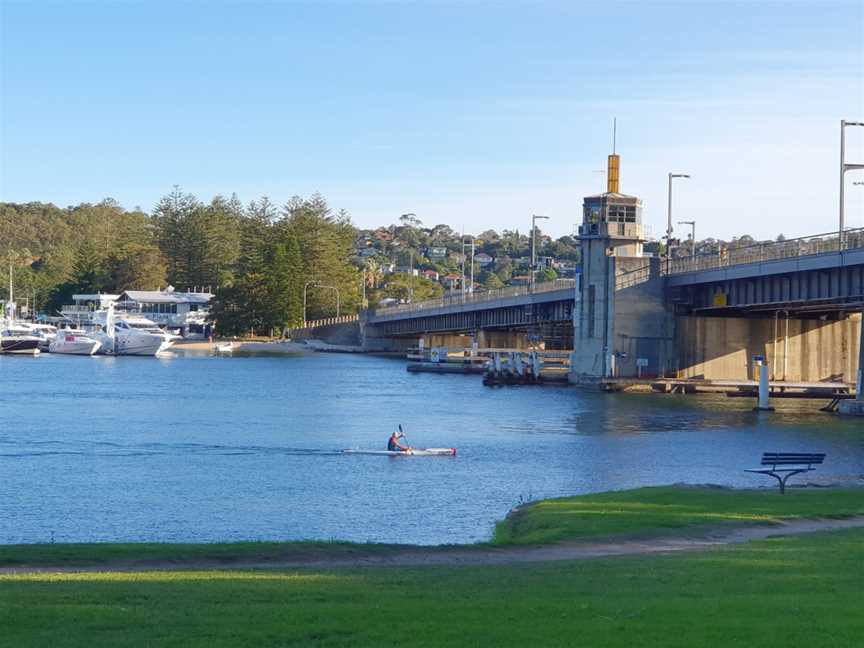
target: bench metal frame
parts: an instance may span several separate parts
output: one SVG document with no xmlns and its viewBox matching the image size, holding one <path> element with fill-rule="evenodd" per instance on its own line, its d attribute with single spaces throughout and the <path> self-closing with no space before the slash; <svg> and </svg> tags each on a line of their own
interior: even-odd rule
<svg viewBox="0 0 864 648">
<path fill-rule="evenodd" d="M 771 476 L 778 480 L 781 495 L 785 493 L 786 482 L 791 476 L 815 470 L 813 466 L 822 464 L 826 455 L 822 453 L 781 453 L 767 452 L 763 454 L 761 462 L 762 466 L 770 466 L 770 468 L 765 467 L 758 469 L 745 469 L 746 472 L 757 473 Z"/>
</svg>

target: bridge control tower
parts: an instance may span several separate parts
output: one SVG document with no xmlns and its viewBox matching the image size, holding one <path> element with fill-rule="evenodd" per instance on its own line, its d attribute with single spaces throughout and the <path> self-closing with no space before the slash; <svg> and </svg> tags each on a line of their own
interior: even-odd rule
<svg viewBox="0 0 864 648">
<path fill-rule="evenodd" d="M 619 187 L 620 157 L 614 153 L 608 157 L 607 192 L 584 198 L 582 222 L 578 229 L 582 258 L 581 281 L 577 282 L 574 313 L 574 350 L 571 360 L 570 381 L 576 383 L 595 382 L 602 378 L 656 376 L 664 372 L 671 343 L 673 322 L 664 305 L 659 258 L 643 255 L 643 245 L 646 241 L 642 219 L 642 201 L 637 197 L 621 193 Z"/>
</svg>

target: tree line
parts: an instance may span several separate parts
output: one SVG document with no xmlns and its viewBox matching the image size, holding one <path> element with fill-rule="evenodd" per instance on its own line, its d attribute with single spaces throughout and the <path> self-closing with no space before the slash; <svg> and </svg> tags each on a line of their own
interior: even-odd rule
<svg viewBox="0 0 864 648">
<path fill-rule="evenodd" d="M 0 249 L 13 267 L 16 302 L 28 301 L 41 311 L 53 315 L 77 293 L 119 293 L 126 289 L 153 290 L 171 285 L 180 290 L 214 290 L 212 311 L 220 333 L 228 335 L 255 332 L 268 333 L 299 325 L 303 320 L 303 292 L 307 288 L 307 319 L 335 315 L 337 294 L 324 286 L 338 287 L 339 306 L 347 313 L 358 310 L 362 275 L 352 259 L 355 230 L 345 212 L 334 213 L 324 198 L 316 194 L 307 199 L 296 196 L 279 208 L 266 197 L 244 204 L 236 197 L 215 196 L 208 204 L 177 188 L 160 200 L 150 215 L 139 209 L 128 211 L 112 200 L 63 208 L 43 203 L 0 203 Z M 7 294 L 6 281 L 0 283 L 0 294 Z"/>
</svg>

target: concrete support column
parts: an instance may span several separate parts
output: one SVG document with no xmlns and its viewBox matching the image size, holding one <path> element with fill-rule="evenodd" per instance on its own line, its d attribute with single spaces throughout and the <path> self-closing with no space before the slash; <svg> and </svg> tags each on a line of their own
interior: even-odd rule
<svg viewBox="0 0 864 648">
<path fill-rule="evenodd" d="M 858 365 L 856 387 L 856 398 L 853 400 L 846 400 L 839 403 L 838 410 L 841 415 L 864 417 L 864 317 L 862 317 L 860 338 L 859 343 Z"/>
<path fill-rule="evenodd" d="M 862 317 L 860 338 L 859 341 L 859 352 L 857 378 L 856 400 L 864 401 L 864 317 Z"/>
</svg>

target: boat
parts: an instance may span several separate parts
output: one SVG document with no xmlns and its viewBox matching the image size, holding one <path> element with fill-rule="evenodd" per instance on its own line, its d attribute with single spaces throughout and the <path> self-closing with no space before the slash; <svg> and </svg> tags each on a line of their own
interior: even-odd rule
<svg viewBox="0 0 864 648">
<path fill-rule="evenodd" d="M 26 326 L 19 324 L 15 321 L 16 305 L 11 300 L 6 303 L 0 333 L 0 352 L 4 353 L 15 354 L 38 355 L 42 338 L 33 334 Z M 10 279 L 10 294 L 11 292 L 11 277 Z"/>
<path fill-rule="evenodd" d="M 341 450 L 343 454 L 373 455 L 388 456 L 456 456 L 456 448 L 413 448 L 407 451 L 372 450 L 350 449 Z"/>
<path fill-rule="evenodd" d="M 49 351 L 50 344 L 55 338 L 58 329 L 54 325 L 18 321 L 16 325 L 27 330 L 29 335 L 40 338 L 39 348 L 41 352 L 45 352 Z"/>
<path fill-rule="evenodd" d="M 107 354 L 145 356 L 154 356 L 168 349 L 173 343 L 175 336 L 166 333 L 157 327 L 151 322 L 142 318 L 143 322 L 130 321 L 126 318 L 117 320 L 114 314 L 114 308 L 112 303 L 104 314 L 103 324 L 97 325 L 97 330 L 89 335 L 101 343 L 100 352 Z"/>
<path fill-rule="evenodd" d="M 232 343 L 228 342 L 229 343 L 219 343 L 215 344 L 214 350 L 216 354 L 232 354 L 234 348 Z"/>
<path fill-rule="evenodd" d="M 55 338 L 50 344 L 48 349 L 50 353 L 81 355 L 94 355 L 101 347 L 101 342 L 85 333 L 84 331 L 72 329 L 65 329 L 58 332 Z"/>
<path fill-rule="evenodd" d="M 41 338 L 30 334 L 27 329 L 18 327 L 13 323 L 7 325 L 0 333 L 0 352 L 10 354 L 37 355 L 41 352 L 39 348 L 41 342 Z"/>
</svg>

